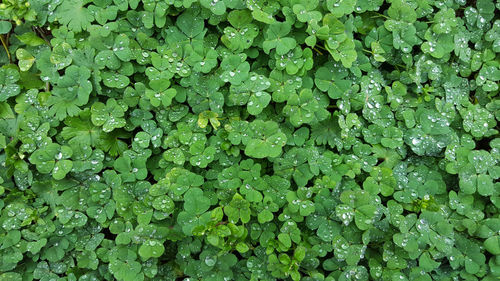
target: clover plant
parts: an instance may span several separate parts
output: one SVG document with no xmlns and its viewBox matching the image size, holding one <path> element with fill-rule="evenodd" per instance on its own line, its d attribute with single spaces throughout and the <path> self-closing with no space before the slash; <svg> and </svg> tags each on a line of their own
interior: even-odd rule
<svg viewBox="0 0 500 281">
<path fill-rule="evenodd" d="M 42 280 L 73 281 L 112 280 L 256 281 L 439 280 L 500 280 L 500 0 L 492 0 L 106 0 L 2 0 L 0 12 L 0 281 Z"/>
</svg>

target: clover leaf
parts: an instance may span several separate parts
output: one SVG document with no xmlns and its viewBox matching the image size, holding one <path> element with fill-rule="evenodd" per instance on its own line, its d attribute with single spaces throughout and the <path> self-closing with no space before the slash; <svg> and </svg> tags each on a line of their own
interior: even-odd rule
<svg viewBox="0 0 500 281">
<path fill-rule="evenodd" d="M 24 71 L 28 71 L 31 68 L 35 61 L 35 58 L 26 50 L 21 48 L 16 51 L 16 56 L 18 60 L 19 69 L 24 72 Z"/>
<path fill-rule="evenodd" d="M 247 142 L 245 149 L 245 153 L 246 155 L 258 158 L 272 157 L 276 157 L 281 154 L 282 148 L 285 144 L 287 139 L 285 134 L 281 132 L 276 122 L 268 121 L 256 120 L 250 124 L 250 129 L 253 133 L 254 137 Z"/>
<path fill-rule="evenodd" d="M 365 230 L 371 228 L 374 221 L 375 221 L 377 213 L 377 206 L 372 204 L 371 203 L 371 197 L 368 192 L 362 191 L 354 191 L 350 190 L 342 193 L 340 200 L 347 206 L 343 208 L 352 207 L 354 211 L 354 219 L 356 226 L 360 229 Z M 351 215 L 346 215 L 347 220 Z"/>
<path fill-rule="evenodd" d="M 287 105 L 283 108 L 283 112 L 290 118 L 290 122 L 293 126 L 297 127 L 305 123 L 312 123 L 316 122 L 321 121 L 327 118 L 328 112 L 325 108 L 321 108 L 321 105 L 314 96 L 313 92 L 309 89 L 303 89 L 298 95 L 296 94 L 291 95 L 287 101 Z"/>
<path fill-rule="evenodd" d="M 90 26 L 90 22 L 94 21 L 94 17 L 92 14 L 87 8 L 83 7 L 87 3 L 81 0 L 72 0 L 62 3 L 57 8 L 52 16 L 54 17 L 63 24 L 67 26 L 69 30 L 77 32 L 85 30 Z"/>
<path fill-rule="evenodd" d="M 12 28 L 12 23 L 11 23 L 8 21 L 1 21 L 0 24 L 0 34 L 7 34 Z"/>
<path fill-rule="evenodd" d="M 242 51 L 249 48 L 258 34 L 258 28 L 253 24 L 247 24 L 242 26 L 238 23 L 238 27 L 226 27 L 224 30 L 224 34 L 221 38 L 221 40 L 225 45 L 228 48 L 235 51 Z"/>
<path fill-rule="evenodd" d="M 5 101 L 9 98 L 15 96 L 19 94 L 21 89 L 20 85 L 16 83 L 20 78 L 18 71 L 12 68 L 0 68 L 0 100 L 1 102 Z"/>
<path fill-rule="evenodd" d="M 157 258 L 161 256 L 165 250 L 165 249 L 161 242 L 159 242 L 155 240 L 150 240 L 145 242 L 139 247 L 139 248 L 138 252 L 142 259 L 148 259 L 154 257 L 152 258 Z"/>
<path fill-rule="evenodd" d="M 65 70 L 65 75 L 60 77 L 57 81 L 52 92 L 52 96 L 49 97 L 47 102 L 50 107 L 49 113 L 56 116 L 59 120 L 63 120 L 67 116 L 75 116 L 81 111 L 80 106 L 86 105 L 93 87 L 89 79 L 91 74 L 89 69 L 72 65 Z"/>
<path fill-rule="evenodd" d="M 251 212 L 249 207 L 250 203 L 243 198 L 242 196 L 237 193 L 233 196 L 233 197 L 229 204 L 225 207 L 224 208 L 224 212 L 228 217 L 229 221 L 235 223 L 239 221 L 241 218 L 241 222 L 246 223 L 250 220 L 250 214 Z"/>
<path fill-rule="evenodd" d="M 296 40 L 291 37 L 286 37 L 289 33 L 292 27 L 287 23 L 274 23 L 269 26 L 266 32 L 265 36 L 266 40 L 263 43 L 263 48 L 266 53 L 270 53 L 270 50 L 275 48 L 278 55 L 283 55 L 287 53 L 291 50 L 296 47 Z"/>
<path fill-rule="evenodd" d="M 499 64 L 500 38 L 499 1 L 356 0 L 167 0 L 94 0 L 40 1 L 19 0 L 0 3 L 0 239 L 0 280 L 204 280 L 208 281 L 231 280 L 497 280 L 500 275 L 500 220 L 497 213 L 500 207 Z"/>
<path fill-rule="evenodd" d="M 203 192 L 201 189 L 197 188 L 192 188 L 187 191 L 184 195 L 185 201 L 184 206 L 184 210 L 190 213 L 199 214 L 201 214 L 208 210 L 210 206 L 210 202 L 207 198 L 203 196 Z"/>
<path fill-rule="evenodd" d="M 462 111 L 463 117 L 463 121 L 464 129 L 469 132 L 475 137 L 479 137 L 493 133 L 493 130 L 491 129 L 496 123 L 491 113 L 483 108 L 479 105 L 470 105 L 468 111 Z"/>
<path fill-rule="evenodd" d="M 58 180 L 63 179 L 71 170 L 73 166 L 72 160 L 67 159 L 72 156 L 72 149 L 67 146 L 61 146 L 56 143 L 51 143 L 46 146 L 35 151 L 30 157 L 30 162 L 36 165 L 37 169 L 40 173 L 46 174 L 51 173 L 54 178 Z"/>
<path fill-rule="evenodd" d="M 349 90 L 352 84 L 352 83 L 349 79 L 345 79 L 348 74 L 345 68 L 332 64 L 327 64 L 317 70 L 315 77 L 315 85 L 322 91 L 327 92 L 330 98 L 335 99 L 341 98 L 345 92 Z"/>
<path fill-rule="evenodd" d="M 343 16 L 343 15 L 352 13 L 355 7 L 356 3 L 357 2 L 352 0 L 346 1 L 329 0 L 327 3 L 328 8 L 334 16 L 338 18 L 339 17 Z"/>
<path fill-rule="evenodd" d="M 92 116 L 91 114 L 92 123 L 97 126 L 102 126 L 104 132 L 110 132 L 116 128 L 120 128 L 125 126 L 126 122 L 122 117 L 124 116 L 124 108 L 117 103 L 115 99 L 109 99 L 105 104 L 98 102 L 94 103 L 91 108 Z"/>
</svg>

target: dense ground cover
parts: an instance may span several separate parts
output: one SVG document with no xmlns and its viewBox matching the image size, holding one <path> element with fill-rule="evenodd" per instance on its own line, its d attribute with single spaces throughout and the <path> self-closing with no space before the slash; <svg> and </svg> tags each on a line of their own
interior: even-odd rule
<svg viewBox="0 0 500 281">
<path fill-rule="evenodd" d="M 307 280 L 498 280 L 500 276 L 500 142 L 498 122 L 500 118 L 500 2 L 492 0 L 390 0 L 31 0 L 2 0 L 0 12 L 0 280 L 83 280 L 190 280 Z"/>
</svg>

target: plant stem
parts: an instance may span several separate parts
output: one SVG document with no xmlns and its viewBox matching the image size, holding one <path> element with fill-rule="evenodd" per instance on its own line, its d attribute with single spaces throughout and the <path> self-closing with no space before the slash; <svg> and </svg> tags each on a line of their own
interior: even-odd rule
<svg viewBox="0 0 500 281">
<path fill-rule="evenodd" d="M 313 50 L 314 50 L 320 54 L 321 55 L 323 55 L 323 53 L 314 47 L 313 46 Z"/>
<path fill-rule="evenodd" d="M 9 61 L 10 64 L 11 62 L 11 57 L 10 53 L 8 49 L 8 41 L 7 39 L 2 36 L 4 35 L 0 35 L 0 40 L 7 54 Z"/>
<path fill-rule="evenodd" d="M 52 47 L 50 42 L 45 35 L 42 29 L 38 27 L 34 27 L 34 28 L 37 32 L 48 45 L 50 47 Z"/>
<path fill-rule="evenodd" d="M 314 46 L 317 47 L 323 50 L 327 51 L 328 50 L 324 47 L 318 44 L 319 45 Z"/>
</svg>

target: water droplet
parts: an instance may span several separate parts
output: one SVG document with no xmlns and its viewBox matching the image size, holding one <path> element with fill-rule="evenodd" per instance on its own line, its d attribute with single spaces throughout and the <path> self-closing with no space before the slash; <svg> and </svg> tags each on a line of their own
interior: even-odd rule
<svg viewBox="0 0 500 281">
<path fill-rule="evenodd" d="M 216 264 L 216 260 L 212 257 L 208 256 L 205 259 L 205 263 L 206 265 L 211 267 L 215 265 Z"/>
</svg>

